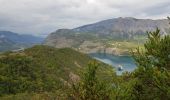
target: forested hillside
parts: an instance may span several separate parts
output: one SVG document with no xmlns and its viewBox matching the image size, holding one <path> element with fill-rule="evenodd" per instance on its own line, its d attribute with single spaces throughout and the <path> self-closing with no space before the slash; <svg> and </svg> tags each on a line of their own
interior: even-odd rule
<svg viewBox="0 0 170 100">
<path fill-rule="evenodd" d="M 151 32 L 147 32 L 148 40 L 144 43 L 143 48 L 137 48 L 131 51 L 131 53 L 136 63 L 137 67 L 133 72 L 126 72 L 119 76 L 114 73 L 113 67 L 95 60 L 91 58 L 87 55 L 76 51 L 70 48 L 65 48 L 57 49 L 53 47 L 45 46 L 38 45 L 23 51 L 11 52 L 7 52 L 0 54 L 0 99 L 11 100 L 32 100 L 40 100 L 44 99 L 49 100 L 108 100 L 170 100 L 170 35 L 166 35 L 162 36 L 160 30 L 157 28 L 156 30 Z"/>
<path fill-rule="evenodd" d="M 72 82 L 75 82 L 79 80 L 81 75 L 84 71 L 89 62 L 90 61 L 94 60 L 87 55 L 78 52 L 69 48 L 57 49 L 52 47 L 44 46 L 34 46 L 34 47 L 24 50 L 26 51 L 11 52 L 7 52 L 0 55 L 0 97 L 3 97 L 7 95 L 14 95 L 14 94 L 20 97 L 20 93 L 26 93 L 21 95 L 22 98 L 22 95 L 36 94 L 47 93 L 54 93 L 56 98 L 61 96 L 58 95 L 64 95 L 64 97 L 66 97 L 68 89 L 71 86 Z M 100 63 L 100 68 L 98 73 L 102 79 L 108 78 L 112 79 L 110 75 L 115 73 L 112 73 L 112 67 L 98 61 L 96 61 Z"/>
<path fill-rule="evenodd" d="M 94 61 L 88 64 L 87 63 L 92 60 L 89 56 L 78 52 L 68 48 L 60 49 L 56 49 L 52 47 L 44 46 L 36 46 L 32 48 L 19 52 L 14 52 L 12 53 L 8 52 L 1 54 L 0 59 L 0 86 L 1 98 L 9 100 L 17 99 L 33 99 L 37 100 L 41 99 L 54 100 L 62 99 L 77 100 L 170 100 L 170 73 L 169 69 L 170 65 L 170 36 L 165 36 L 161 37 L 159 28 L 155 32 L 148 32 L 148 41 L 144 45 L 144 49 L 138 48 L 132 52 L 134 58 L 138 67 L 136 70 L 130 73 L 126 72 L 120 76 L 115 75 L 111 67 L 98 61 Z"/>
</svg>

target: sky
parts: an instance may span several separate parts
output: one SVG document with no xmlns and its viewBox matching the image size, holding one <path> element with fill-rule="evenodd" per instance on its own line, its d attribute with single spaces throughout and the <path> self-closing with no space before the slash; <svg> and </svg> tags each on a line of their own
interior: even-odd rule
<svg viewBox="0 0 170 100">
<path fill-rule="evenodd" d="M 96 22 L 103 20 L 120 17 L 132 17 L 145 19 L 146 18 L 155 19 L 159 19 L 166 18 L 169 14 L 170 16 L 170 0 L 0 0 L 0 30 L 3 30 L 16 32 L 22 34 L 30 34 L 40 36 L 45 36 L 50 33 L 58 29 L 63 28 L 70 28 L 68 29 L 74 28 L 79 26 Z"/>
</svg>

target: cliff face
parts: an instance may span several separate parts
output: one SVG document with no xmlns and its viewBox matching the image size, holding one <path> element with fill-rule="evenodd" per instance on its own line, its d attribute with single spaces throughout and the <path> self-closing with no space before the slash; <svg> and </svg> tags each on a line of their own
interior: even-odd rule
<svg viewBox="0 0 170 100">
<path fill-rule="evenodd" d="M 117 41 L 133 40 L 137 37 L 145 37 L 146 35 L 146 31 L 154 31 L 157 27 L 161 30 L 161 34 L 166 34 L 170 33 L 168 20 L 164 19 L 155 20 L 149 19 L 139 19 L 128 17 L 124 18 L 118 18 L 106 20 L 92 24 L 82 26 L 77 28 L 71 29 L 60 29 L 52 33 L 48 36 L 44 42 L 45 45 L 48 45 L 53 46 L 58 48 L 65 47 L 72 47 L 84 52 L 95 52 L 103 50 L 101 48 L 107 49 L 106 50 L 106 51 L 112 52 L 115 50 L 112 50 L 110 51 L 110 47 L 106 46 L 108 41 L 112 40 Z"/>
</svg>

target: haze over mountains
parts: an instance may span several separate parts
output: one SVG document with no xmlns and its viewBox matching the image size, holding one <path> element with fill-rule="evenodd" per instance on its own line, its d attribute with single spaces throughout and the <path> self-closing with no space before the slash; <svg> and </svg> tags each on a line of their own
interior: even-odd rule
<svg viewBox="0 0 170 100">
<path fill-rule="evenodd" d="M 139 38 L 144 38 L 140 40 L 142 41 L 141 42 L 146 40 L 144 40 L 146 36 L 146 31 L 154 31 L 157 27 L 161 30 L 161 34 L 166 34 L 170 31 L 168 23 L 169 24 L 167 19 L 160 19 L 156 20 L 148 19 L 138 19 L 130 17 L 124 17 L 126 18 L 118 17 L 120 18 L 110 19 L 102 21 L 92 24 L 82 26 L 72 29 L 60 29 L 50 34 L 46 39 L 44 43 L 46 45 L 48 45 L 53 46 L 58 48 L 65 47 L 70 47 L 82 49 L 84 50 L 88 48 L 87 46 L 89 46 L 89 49 L 98 48 L 102 48 L 109 44 L 107 42 L 111 40 L 120 41 L 139 40 Z M 96 49 L 95 52 L 99 50 L 100 49 Z M 84 51 L 86 52 L 90 51 L 88 50 Z"/>
<path fill-rule="evenodd" d="M 43 38 L 37 37 L 30 35 L 22 35 L 8 31 L 0 31 L 0 51 L 5 51 L 17 49 L 22 48 L 29 47 L 35 44 L 40 44 L 43 40 Z"/>
</svg>

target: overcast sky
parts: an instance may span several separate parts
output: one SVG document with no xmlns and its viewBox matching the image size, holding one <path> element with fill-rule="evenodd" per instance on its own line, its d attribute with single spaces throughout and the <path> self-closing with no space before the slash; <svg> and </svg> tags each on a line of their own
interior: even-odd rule
<svg viewBox="0 0 170 100">
<path fill-rule="evenodd" d="M 0 0 L 0 30 L 6 30 L 20 33 L 25 34 L 42 35 L 47 34 L 56 30 L 60 28 L 73 28 L 78 26 L 95 22 L 107 19 L 121 17 L 129 17 L 144 18 L 148 18 L 157 19 L 166 18 L 166 16 L 170 15 L 170 0 Z"/>
</svg>

